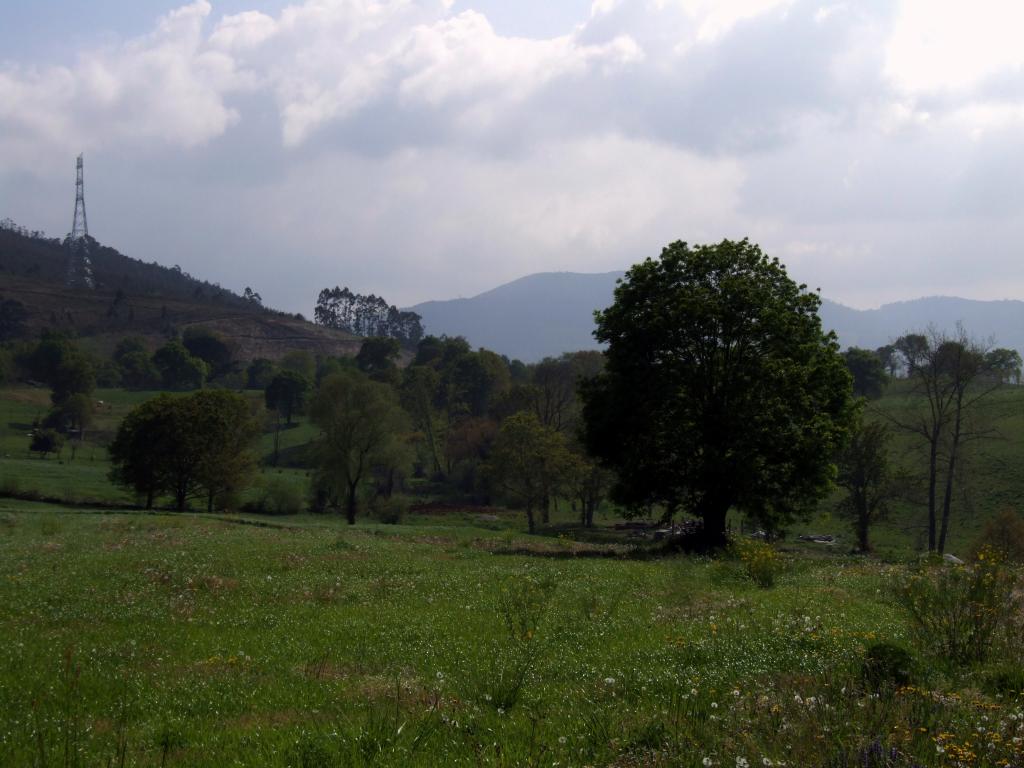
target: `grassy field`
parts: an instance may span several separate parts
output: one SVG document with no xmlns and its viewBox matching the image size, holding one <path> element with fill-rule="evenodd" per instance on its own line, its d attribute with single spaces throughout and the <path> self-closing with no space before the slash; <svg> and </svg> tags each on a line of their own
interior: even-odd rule
<svg viewBox="0 0 1024 768">
<path fill-rule="evenodd" d="M 363 520 L 350 528 L 334 517 L 171 514 L 130 511 L 131 497 L 109 483 L 105 445 L 129 408 L 154 394 L 101 390 L 97 421 L 78 450 L 43 460 L 27 453 L 28 431 L 49 406 L 45 389 L 0 390 L 0 493 L 0 578 L 0 766 L 157 766 L 516 765 L 926 767 L 1024 766 L 1024 679 L 1020 643 L 1002 648 L 986 665 L 964 668 L 918 650 L 911 685 L 875 689 L 862 678 L 864 650 L 882 640 L 911 648 L 911 623 L 893 593 L 913 569 L 923 511 L 904 504 L 874 532 L 879 558 L 850 557 L 847 527 L 827 501 L 781 545 L 780 570 L 772 589 L 758 588 L 739 561 L 657 556 L 614 530 L 615 510 L 604 510 L 594 532 L 577 531 L 564 504 L 542 536 L 527 536 L 522 513 L 491 509 L 408 516 L 399 526 Z M 1001 434 L 973 447 L 951 539 L 953 551 L 966 551 L 990 515 L 1020 498 L 1024 391 L 1000 392 L 986 416 Z M 281 434 L 285 465 L 315 437 L 315 428 L 303 422 Z M 897 388 L 873 407 L 873 418 L 906 412 L 912 405 Z M 834 548 L 795 541 L 801 531 L 840 534 Z M 897 460 L 912 466 L 918 447 L 902 436 L 893 445 Z M 304 488 L 306 469 L 262 469 L 261 480 L 275 473 Z M 258 445 L 264 459 L 273 451 L 270 430 Z M 35 492 L 51 503 L 10 498 Z"/>
<path fill-rule="evenodd" d="M 883 766 L 1020 765 L 1021 700 L 981 693 L 984 671 L 958 672 L 927 661 L 920 685 L 877 697 L 859 685 L 862 650 L 876 639 L 907 642 L 907 624 L 889 589 L 905 568 L 875 561 L 790 554 L 773 589 L 755 587 L 737 562 L 679 558 L 586 557 L 600 550 L 567 541 L 523 537 L 501 519 L 485 528 L 452 518 L 414 518 L 404 525 L 344 527 L 332 520 L 300 515 L 283 526 L 249 525 L 201 515 L 77 512 L 42 504 L 0 502 L 0 765 L 320 766 L 337 765 L 700 765 Z M 906 762 L 864 762 L 896 748 Z M 971 760 L 952 760 L 961 748 L 975 754 Z"/>
</svg>

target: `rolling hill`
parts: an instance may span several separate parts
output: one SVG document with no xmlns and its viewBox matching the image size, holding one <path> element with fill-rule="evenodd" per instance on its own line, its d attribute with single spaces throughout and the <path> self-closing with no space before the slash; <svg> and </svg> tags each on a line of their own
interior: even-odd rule
<svg viewBox="0 0 1024 768">
<path fill-rule="evenodd" d="M 528 363 L 568 351 L 598 348 L 592 336 L 594 311 L 610 305 L 616 281 L 624 272 L 590 274 L 561 272 L 532 274 L 471 298 L 426 302 L 410 308 L 422 316 L 426 333 L 464 336 L 475 346 L 482 346 Z M 1024 350 L 1024 301 L 980 301 L 950 297 L 932 297 L 888 304 L 873 310 L 859 310 L 825 299 L 820 312 L 825 327 L 836 331 L 842 345 L 875 348 L 906 332 L 924 330 L 932 323 L 940 330 L 952 330 L 959 321 L 972 336 L 995 345 Z"/>
<path fill-rule="evenodd" d="M 19 304 L 21 317 L 12 336 L 29 337 L 46 328 L 70 331 L 97 352 L 109 352 L 120 339 L 131 334 L 150 338 L 154 347 L 189 327 L 202 326 L 223 335 L 232 345 L 241 360 L 263 357 L 277 360 L 289 351 L 302 350 L 325 355 L 355 355 L 362 341 L 350 334 L 316 325 L 298 316 L 271 310 L 220 286 L 196 278 L 178 269 L 133 259 L 91 239 L 90 252 L 96 284 L 95 291 L 66 285 L 68 257 L 60 241 L 5 224 L 0 227 L 0 299 Z"/>
</svg>

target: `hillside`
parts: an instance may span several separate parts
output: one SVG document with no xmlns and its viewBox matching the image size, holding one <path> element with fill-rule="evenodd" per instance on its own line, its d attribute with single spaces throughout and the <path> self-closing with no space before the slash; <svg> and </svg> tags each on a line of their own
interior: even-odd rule
<svg viewBox="0 0 1024 768">
<path fill-rule="evenodd" d="M 594 311 L 610 305 L 616 281 L 624 272 L 595 273 L 537 273 L 503 285 L 471 298 L 426 302 L 410 308 L 421 315 L 426 333 L 465 336 L 473 345 L 486 347 L 513 358 L 532 362 L 567 351 L 598 348 L 592 336 Z M 858 310 L 824 299 L 820 313 L 825 327 L 836 331 L 842 345 L 876 348 L 905 332 L 925 329 L 930 324 L 949 331 L 960 321 L 971 335 L 983 340 L 993 339 L 996 345 L 1024 350 L 1024 301 L 979 301 L 948 297 L 932 297 L 888 304 L 873 310 Z"/>
<path fill-rule="evenodd" d="M 15 335 L 32 337 L 45 328 L 63 329 L 85 339 L 96 351 L 108 351 L 125 335 L 139 335 L 152 338 L 155 344 L 192 326 L 202 326 L 218 332 L 232 343 L 240 360 L 261 357 L 277 359 L 292 350 L 306 350 L 319 355 L 352 355 L 359 351 L 360 340 L 350 334 L 318 326 L 299 317 L 267 309 L 220 286 L 193 277 L 177 269 L 141 262 L 91 240 L 92 266 L 97 285 L 95 290 L 74 289 L 66 286 L 67 256 L 59 241 L 7 227 L 0 229 L 0 298 L 21 303 L 26 314 Z"/>
</svg>

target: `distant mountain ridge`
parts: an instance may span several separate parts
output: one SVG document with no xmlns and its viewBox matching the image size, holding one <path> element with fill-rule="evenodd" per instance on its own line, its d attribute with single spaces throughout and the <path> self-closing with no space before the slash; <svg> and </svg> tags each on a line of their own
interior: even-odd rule
<svg viewBox="0 0 1024 768">
<path fill-rule="evenodd" d="M 426 302 L 410 308 L 421 315 L 426 334 L 463 335 L 472 345 L 486 347 L 514 359 L 532 362 L 568 351 L 599 348 L 593 337 L 593 311 L 607 307 L 612 302 L 615 282 L 626 273 L 618 271 L 594 274 L 561 272 L 531 274 L 470 298 Z M 941 330 L 952 331 L 960 321 L 968 333 L 982 341 L 994 340 L 994 345 L 1024 351 L 1024 300 L 981 301 L 951 297 L 931 297 L 893 303 L 871 310 L 856 310 L 825 298 L 820 313 L 824 327 L 835 330 L 842 346 L 880 347 L 905 332 L 925 330 L 931 323 Z"/>
</svg>

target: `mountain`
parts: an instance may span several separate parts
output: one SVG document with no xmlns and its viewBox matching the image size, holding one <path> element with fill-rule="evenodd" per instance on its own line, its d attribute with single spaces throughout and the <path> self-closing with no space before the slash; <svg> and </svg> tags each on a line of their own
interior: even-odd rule
<svg viewBox="0 0 1024 768">
<path fill-rule="evenodd" d="M 514 359 L 532 362 L 568 351 L 598 348 L 593 338 L 593 311 L 611 305 L 615 284 L 624 272 L 589 274 L 559 272 L 532 274 L 470 298 L 426 302 L 410 308 L 421 315 L 426 333 L 464 336 L 472 345 L 486 347 Z M 941 330 L 951 331 L 960 321 L 969 334 L 983 341 L 993 340 L 995 345 L 1024 350 L 1024 301 L 980 301 L 949 297 L 931 297 L 888 304 L 874 310 L 859 310 L 825 299 L 820 312 L 824 326 L 837 332 L 841 345 L 876 348 L 909 331 L 922 331 L 932 324 Z"/>
<path fill-rule="evenodd" d="M 532 362 L 567 351 L 597 348 L 592 336 L 593 312 L 610 305 L 616 280 L 625 272 L 591 274 L 558 272 L 529 275 L 471 298 L 426 302 L 410 308 L 422 317 L 425 333 L 436 335 L 463 336 L 474 346 L 482 346 L 515 359 Z"/>
</svg>

